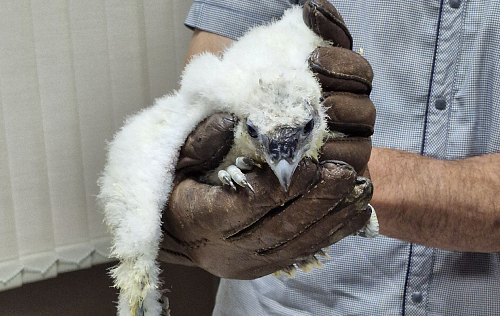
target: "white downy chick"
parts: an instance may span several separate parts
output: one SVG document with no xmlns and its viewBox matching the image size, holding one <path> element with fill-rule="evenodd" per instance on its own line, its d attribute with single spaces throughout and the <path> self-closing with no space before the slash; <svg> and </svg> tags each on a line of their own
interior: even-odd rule
<svg viewBox="0 0 500 316">
<path fill-rule="evenodd" d="M 120 289 L 118 308 L 121 316 L 137 315 L 159 316 L 162 309 L 160 302 L 159 266 L 156 260 L 161 239 L 161 212 L 168 199 L 171 189 L 180 148 L 189 134 L 197 124 L 213 113 L 222 112 L 232 113 L 240 119 L 236 130 L 234 146 L 225 161 L 225 165 L 239 156 L 247 156 L 269 164 L 275 172 L 283 187 L 287 188 L 296 165 L 303 156 L 315 157 L 327 134 L 325 111 L 319 102 L 321 94 L 320 86 L 308 66 L 307 60 L 310 53 L 318 46 L 327 45 L 322 39 L 309 30 L 302 20 L 302 8 L 294 7 L 286 12 L 282 19 L 268 25 L 254 28 L 227 49 L 222 58 L 207 53 L 193 58 L 183 73 L 180 90 L 156 100 L 154 105 L 129 118 L 110 144 L 107 165 L 99 181 L 101 192 L 98 198 L 104 209 L 105 219 L 113 238 L 112 255 L 121 261 L 112 271 L 115 286 Z"/>
</svg>

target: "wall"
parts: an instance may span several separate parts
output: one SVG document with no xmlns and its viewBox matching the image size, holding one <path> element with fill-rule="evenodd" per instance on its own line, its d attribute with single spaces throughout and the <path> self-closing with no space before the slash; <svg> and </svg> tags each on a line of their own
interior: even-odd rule
<svg viewBox="0 0 500 316">
<path fill-rule="evenodd" d="M 105 162 L 105 144 L 122 124 L 125 117 L 152 103 L 155 99 L 177 88 L 191 34 L 183 22 L 192 1 L 164 0 L 4 0 L 0 7 L 0 166 L 0 316 L 35 315 L 115 315 L 116 294 L 106 273 L 109 263 L 104 264 L 110 240 L 95 199 L 98 189 L 96 182 Z M 170 289 L 172 315 L 210 315 L 217 280 L 197 269 L 164 265 L 165 288 Z"/>
</svg>

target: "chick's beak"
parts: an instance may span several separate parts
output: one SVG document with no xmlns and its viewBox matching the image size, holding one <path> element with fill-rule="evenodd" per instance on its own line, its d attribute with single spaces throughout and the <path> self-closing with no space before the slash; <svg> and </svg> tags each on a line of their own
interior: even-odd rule
<svg viewBox="0 0 500 316">
<path fill-rule="evenodd" d="M 290 185 L 291 179 L 300 159 L 295 159 L 295 161 L 288 162 L 286 159 L 282 159 L 274 163 L 269 163 L 269 165 L 275 174 L 279 181 L 282 187 L 285 192 L 287 191 Z"/>
<path fill-rule="evenodd" d="M 279 137 L 266 141 L 267 152 L 265 156 L 266 161 L 277 177 L 281 185 L 285 192 L 288 190 L 294 172 L 302 156 L 303 152 L 299 147 L 298 149 L 299 137 L 297 131 L 288 129 L 281 129 Z"/>
</svg>

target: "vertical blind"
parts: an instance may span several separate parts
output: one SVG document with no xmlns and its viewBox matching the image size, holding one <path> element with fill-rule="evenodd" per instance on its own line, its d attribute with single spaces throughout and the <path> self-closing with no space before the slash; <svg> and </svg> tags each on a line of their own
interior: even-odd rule
<svg viewBox="0 0 500 316">
<path fill-rule="evenodd" d="M 22 284 L 55 276 L 59 273 L 88 267 L 108 260 L 110 239 L 95 198 L 98 193 L 96 182 L 104 166 L 106 140 L 110 140 L 127 116 L 152 103 L 154 99 L 177 88 L 191 32 L 182 24 L 192 1 L 164 0 L 2 0 L 0 6 L 0 290 L 16 287 Z"/>
</svg>

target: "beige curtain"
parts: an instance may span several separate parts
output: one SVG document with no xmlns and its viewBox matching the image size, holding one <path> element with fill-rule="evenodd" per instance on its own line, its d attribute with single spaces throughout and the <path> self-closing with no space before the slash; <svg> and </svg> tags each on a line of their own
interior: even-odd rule
<svg viewBox="0 0 500 316">
<path fill-rule="evenodd" d="M 176 88 L 191 32 L 182 24 L 192 1 L 164 0 L 1 0 L 0 5 L 0 290 L 20 286 L 21 284 L 55 276 L 59 273 L 87 267 L 107 261 L 110 239 L 95 200 L 98 190 L 96 181 L 104 165 L 106 143 L 121 125 L 125 117 L 152 103 L 154 99 Z"/>
</svg>

